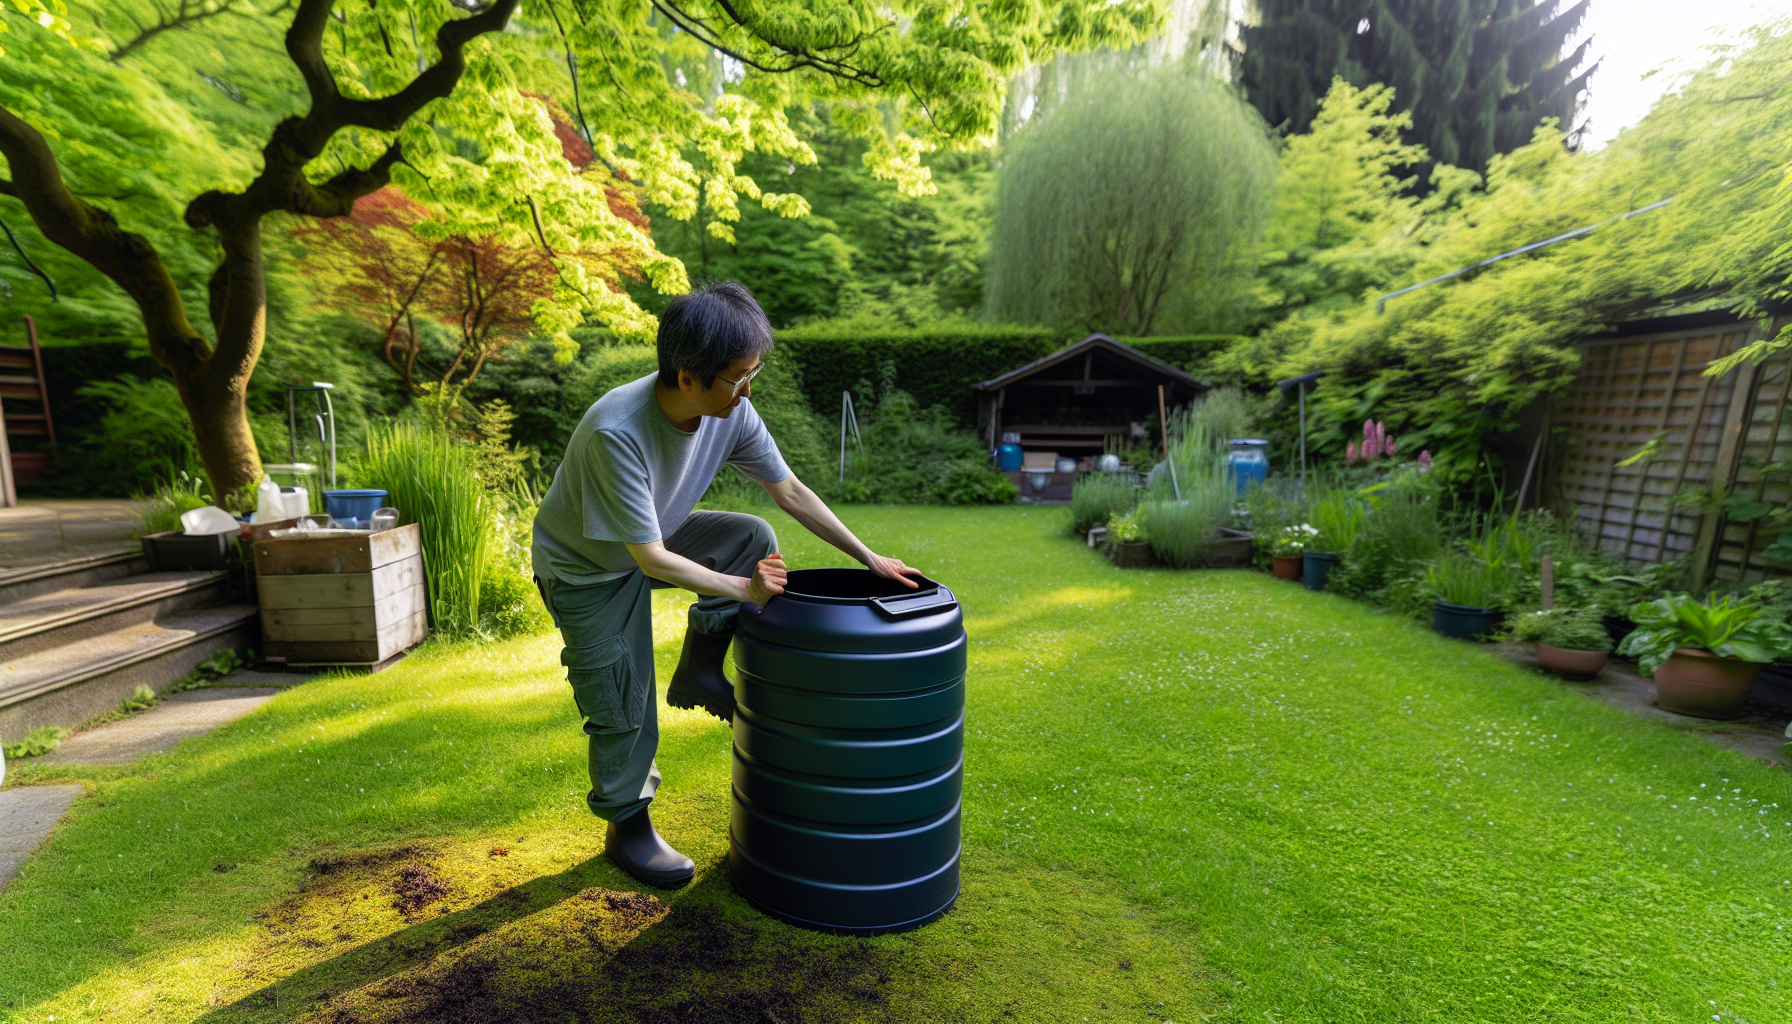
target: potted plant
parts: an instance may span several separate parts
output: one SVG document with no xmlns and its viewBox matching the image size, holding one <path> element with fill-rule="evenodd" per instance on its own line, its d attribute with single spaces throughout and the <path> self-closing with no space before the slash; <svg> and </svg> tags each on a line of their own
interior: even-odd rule
<svg viewBox="0 0 1792 1024">
<path fill-rule="evenodd" d="M 1534 643 L 1540 667 L 1566 678 L 1589 679 L 1597 675 L 1609 660 L 1612 644 L 1597 608 L 1575 610 L 1559 609 L 1532 612 L 1517 618 L 1509 627 L 1508 636 L 1513 642 Z"/>
<path fill-rule="evenodd" d="M 1640 672 L 1655 679 L 1658 707 L 1685 715 L 1713 719 L 1735 718 L 1763 665 L 1792 653 L 1792 634 L 1783 622 L 1762 615 L 1759 607 L 1728 596 L 1699 601 L 1686 594 L 1672 594 L 1631 608 L 1629 616 L 1638 626 L 1619 646 L 1618 653 L 1635 658 Z"/>
<path fill-rule="evenodd" d="M 1272 545 L 1272 571 L 1276 578 L 1287 580 L 1301 580 L 1303 569 L 1303 557 L 1307 545 L 1319 531 L 1308 523 L 1289 525 L 1277 534 Z"/>
<path fill-rule="evenodd" d="M 1303 579 L 1307 589 L 1317 591 L 1325 588 L 1330 572 L 1353 543 L 1366 516 L 1366 510 L 1350 491 L 1340 490 L 1328 494 L 1315 503 L 1312 514 L 1313 525 L 1318 529 L 1303 551 Z"/>
<path fill-rule="evenodd" d="M 1502 606 L 1508 588 L 1504 574 L 1497 568 L 1464 552 L 1445 552 L 1429 566 L 1427 578 L 1434 596 L 1433 617 L 1434 630 L 1445 637 L 1466 639 L 1477 638 L 1496 631 L 1503 617 Z"/>
<path fill-rule="evenodd" d="M 1154 564 L 1151 546 L 1147 540 L 1141 518 L 1141 508 L 1135 508 L 1129 511 L 1112 513 L 1108 521 L 1106 552 L 1111 561 L 1119 567 L 1146 567 Z"/>
</svg>

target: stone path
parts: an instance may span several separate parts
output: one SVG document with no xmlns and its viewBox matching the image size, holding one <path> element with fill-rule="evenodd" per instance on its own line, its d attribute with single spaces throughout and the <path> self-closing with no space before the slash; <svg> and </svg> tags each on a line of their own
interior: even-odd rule
<svg viewBox="0 0 1792 1024">
<path fill-rule="evenodd" d="M 35 758 L 32 763 L 46 765 L 114 765 L 130 763 L 145 754 L 170 750 L 182 740 L 206 733 L 217 727 L 247 715 L 279 693 L 280 688 L 268 687 L 223 686 L 172 694 L 156 707 L 69 737 L 52 753 Z M 236 683 L 240 674 L 229 677 Z"/>
<path fill-rule="evenodd" d="M 17 787 L 0 791 L 0 891 L 4 891 L 23 863 L 37 848 L 72 802 L 84 790 L 79 784 L 36 787 Z"/>
<path fill-rule="evenodd" d="M 1563 681 L 1562 685 L 1589 697 L 1682 731 L 1693 732 L 1719 745 L 1772 764 L 1786 765 L 1792 756 L 1786 749 L 1789 742 L 1783 722 L 1746 718 L 1731 722 L 1702 720 L 1663 710 L 1655 706 L 1655 689 L 1653 681 L 1638 675 L 1630 663 L 1614 658 L 1595 679 L 1584 682 Z M 1527 645 L 1502 643 L 1494 646 L 1498 653 L 1509 660 L 1533 668 L 1537 667 L 1534 647 Z"/>
<path fill-rule="evenodd" d="M 184 739 L 197 736 L 251 713 L 284 689 L 309 679 L 302 675 L 241 670 L 226 678 L 239 685 L 206 688 L 171 695 L 156 707 L 69 737 L 52 753 L 32 759 L 33 764 L 88 765 L 116 765 L 129 763 L 146 754 L 169 750 Z M 11 787 L 0 791 L 0 891 L 4 891 L 24 861 L 40 846 L 83 787 L 77 785 Z"/>
</svg>

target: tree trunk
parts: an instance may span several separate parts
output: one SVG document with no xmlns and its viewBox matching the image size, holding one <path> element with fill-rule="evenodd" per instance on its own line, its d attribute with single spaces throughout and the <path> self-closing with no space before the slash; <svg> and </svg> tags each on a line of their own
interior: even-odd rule
<svg viewBox="0 0 1792 1024">
<path fill-rule="evenodd" d="M 252 507 L 253 496 L 234 501 L 240 491 L 259 482 L 263 469 L 247 415 L 245 387 L 207 387 L 200 381 L 179 387 L 194 430 L 199 455 L 212 486 L 213 499 L 221 506 L 236 511 L 246 511 Z"/>
</svg>

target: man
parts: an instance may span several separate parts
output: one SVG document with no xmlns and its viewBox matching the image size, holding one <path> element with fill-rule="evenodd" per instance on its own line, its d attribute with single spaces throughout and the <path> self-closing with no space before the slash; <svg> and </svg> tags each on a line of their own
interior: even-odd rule
<svg viewBox="0 0 1792 1024">
<path fill-rule="evenodd" d="M 731 721 L 735 696 L 722 668 L 742 601 L 762 605 L 785 588 L 786 572 L 771 526 L 757 516 L 692 509 L 724 463 L 737 467 L 765 488 L 779 507 L 812 532 L 880 574 L 915 587 L 902 560 L 873 554 L 789 468 L 750 401 L 751 383 L 774 340 L 768 319 L 746 288 L 726 281 L 674 299 L 662 316 L 658 336 L 658 372 L 607 392 L 582 417 L 534 521 L 532 556 L 536 582 L 566 644 L 561 655 L 588 738 L 589 808 L 606 822 L 606 852 L 620 867 L 645 883 L 670 888 L 692 879 L 694 863 L 660 839 L 647 811 L 661 778 L 654 760 L 658 738 L 649 589 L 675 586 L 701 595 L 690 611 L 682 654 L 668 688 L 666 701 L 675 707 L 702 707 L 724 721 Z"/>
</svg>

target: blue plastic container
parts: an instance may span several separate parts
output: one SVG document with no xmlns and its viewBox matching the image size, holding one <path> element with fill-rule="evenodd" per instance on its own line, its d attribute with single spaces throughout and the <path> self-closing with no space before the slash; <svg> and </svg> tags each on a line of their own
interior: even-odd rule
<svg viewBox="0 0 1792 1024">
<path fill-rule="evenodd" d="M 1022 448 L 1017 444 L 1002 444 L 998 450 L 998 460 L 999 468 L 1005 472 L 1017 471 L 1022 468 L 1024 460 Z"/>
<path fill-rule="evenodd" d="M 1244 493 L 1252 481 L 1266 481 L 1268 470 L 1267 447 L 1269 441 L 1260 439 L 1232 439 L 1227 459 L 1234 469 L 1239 493 Z"/>
<path fill-rule="evenodd" d="M 375 510 L 383 506 L 388 495 L 385 489 L 355 489 L 324 491 L 328 514 L 335 520 L 353 520 L 363 523 L 370 521 Z"/>
</svg>

